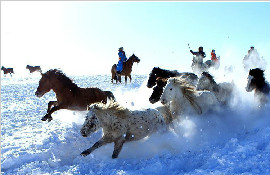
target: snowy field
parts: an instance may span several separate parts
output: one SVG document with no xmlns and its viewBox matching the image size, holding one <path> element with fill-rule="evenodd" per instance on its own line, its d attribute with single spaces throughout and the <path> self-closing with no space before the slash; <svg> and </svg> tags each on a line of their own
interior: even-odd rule
<svg viewBox="0 0 270 175">
<path fill-rule="evenodd" d="M 270 175 L 270 109 L 269 104 L 264 107 L 259 107 L 255 104 L 253 94 L 245 91 L 246 80 L 247 76 L 245 75 L 237 79 L 233 77 L 215 77 L 218 82 L 229 81 L 233 80 L 236 85 L 234 98 L 229 106 L 216 113 L 208 113 L 202 116 L 183 116 L 183 120 L 174 122 L 175 128 L 163 134 L 156 134 L 139 141 L 125 143 L 117 159 L 112 159 L 113 144 L 109 144 L 98 149 L 86 157 L 81 157 L 80 153 L 94 144 L 101 136 L 101 129 L 87 138 L 80 136 L 80 130 L 87 112 L 77 112 L 65 110 L 60 110 L 52 115 L 53 119 L 50 123 L 41 121 L 47 110 L 47 103 L 51 100 L 55 100 L 55 94 L 51 92 L 46 94 L 41 98 L 34 96 L 40 77 L 39 73 L 23 77 L 9 76 L 1 77 L 1 174 L 91 174 L 95 175 L 100 174 L 108 175 L 113 174 L 122 175 L 126 174 L 131 175 L 149 174 L 154 175 L 202 175 L 209 174 L 220 175 L 224 174 L 263 175 Z M 120 85 L 111 84 L 109 75 L 91 76 L 74 76 L 66 75 L 81 87 L 98 87 L 104 90 L 111 90 L 120 104 L 130 109 L 155 108 L 162 103 L 150 104 L 148 99 L 153 91 L 145 86 L 149 75 L 139 76 L 133 75 L 133 82 L 125 86 L 124 83 Z"/>
</svg>

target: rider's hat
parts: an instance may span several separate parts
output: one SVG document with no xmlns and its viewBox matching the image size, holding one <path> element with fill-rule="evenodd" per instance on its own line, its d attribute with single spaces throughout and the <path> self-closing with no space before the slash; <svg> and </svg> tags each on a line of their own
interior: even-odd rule
<svg viewBox="0 0 270 175">
<path fill-rule="evenodd" d="M 122 52 L 123 48 L 124 47 L 120 47 L 119 50 L 120 51 L 121 50 Z"/>
</svg>

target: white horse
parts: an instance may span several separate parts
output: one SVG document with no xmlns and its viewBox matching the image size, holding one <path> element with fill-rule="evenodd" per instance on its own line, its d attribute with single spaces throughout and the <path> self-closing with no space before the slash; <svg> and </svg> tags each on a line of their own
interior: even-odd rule
<svg viewBox="0 0 270 175">
<path fill-rule="evenodd" d="M 131 111 L 125 108 L 121 107 L 117 102 L 111 102 L 107 105 L 98 103 L 91 105 L 85 121 L 81 129 L 81 135 L 85 137 L 99 129 L 101 127 L 103 130 L 103 137 L 91 147 L 81 153 L 82 156 L 86 156 L 96 149 L 106 144 L 114 142 L 114 150 L 111 158 L 117 158 L 122 148 L 123 144 L 127 141 L 133 141 L 141 139 L 159 130 L 167 130 L 167 124 L 171 119 L 164 118 L 162 114 L 166 113 L 166 110 L 160 109 L 164 112 L 160 112 L 156 109 L 139 110 Z"/>
<path fill-rule="evenodd" d="M 203 114 L 210 110 L 211 109 L 216 110 L 218 109 L 218 105 L 219 103 L 216 97 L 212 92 L 208 91 L 197 91 L 196 88 L 183 79 L 179 78 L 170 78 L 166 87 L 165 88 L 161 98 L 161 103 L 168 107 L 170 110 L 174 118 L 180 115 L 187 114 Z"/>
<path fill-rule="evenodd" d="M 226 82 L 220 83 L 217 84 L 214 79 L 212 75 L 207 72 L 203 72 L 201 76 L 197 85 L 197 90 L 201 91 L 202 90 L 207 90 L 213 92 L 216 96 L 218 100 L 221 104 L 227 105 L 231 99 L 234 86 L 233 83 Z"/>
</svg>

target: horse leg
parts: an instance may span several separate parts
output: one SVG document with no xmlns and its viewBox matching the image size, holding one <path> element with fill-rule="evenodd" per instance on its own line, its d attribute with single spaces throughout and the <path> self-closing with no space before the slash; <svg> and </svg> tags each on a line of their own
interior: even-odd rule
<svg viewBox="0 0 270 175">
<path fill-rule="evenodd" d="M 96 149 L 108 143 L 111 143 L 112 141 L 111 136 L 108 136 L 106 135 L 104 136 L 91 147 L 88 149 L 82 152 L 80 155 L 85 157 L 86 156 L 88 155 Z"/>
<path fill-rule="evenodd" d="M 112 74 L 111 82 L 112 84 L 114 79 L 115 80 L 117 81 L 117 78 L 115 73 L 113 71 Z"/>
<path fill-rule="evenodd" d="M 48 114 L 51 109 L 52 105 L 55 106 L 58 104 L 57 101 L 51 101 L 48 103 L 48 107 L 47 112 Z"/>
<path fill-rule="evenodd" d="M 118 76 L 118 80 L 121 84 L 121 74 L 118 74 L 117 78 Z"/>
<path fill-rule="evenodd" d="M 122 149 L 123 145 L 125 142 L 125 138 L 122 137 L 114 141 L 115 145 L 114 146 L 114 150 L 112 156 L 113 159 L 118 157 L 119 154 Z"/>
<path fill-rule="evenodd" d="M 48 120 L 48 122 L 49 122 L 53 119 L 51 115 L 52 113 L 60 109 L 62 109 L 62 107 L 60 106 L 55 106 L 40 120 L 44 121 Z"/>
<path fill-rule="evenodd" d="M 58 104 L 57 101 L 50 101 L 48 104 L 47 114 L 41 119 L 42 121 L 46 121 L 48 118 L 53 118 L 49 115 L 48 114 L 51 110 L 52 105 L 53 106 L 56 106 Z"/>
<path fill-rule="evenodd" d="M 127 76 L 125 74 L 125 84 L 127 84 Z"/>
<path fill-rule="evenodd" d="M 130 82 L 131 84 L 131 79 L 132 81 L 131 75 L 129 75 Z"/>
</svg>

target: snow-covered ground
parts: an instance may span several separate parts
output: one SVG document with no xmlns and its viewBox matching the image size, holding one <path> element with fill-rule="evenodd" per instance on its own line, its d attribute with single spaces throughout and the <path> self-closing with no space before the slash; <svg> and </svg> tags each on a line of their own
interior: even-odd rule
<svg viewBox="0 0 270 175">
<path fill-rule="evenodd" d="M 55 99 L 55 95 L 52 91 L 40 98 L 36 98 L 35 93 L 41 75 L 35 74 L 22 77 L 1 76 L 1 174 L 105 174 L 131 175 L 150 174 L 164 175 L 165 174 L 176 175 L 184 174 L 188 175 L 223 174 L 243 174 L 247 175 L 262 174 L 270 174 L 270 108 L 269 104 L 264 107 L 256 107 L 252 93 L 245 93 L 246 75 L 239 78 L 219 76 L 215 78 L 219 82 L 234 80 L 236 87 L 234 99 L 229 107 L 223 109 L 217 113 L 209 113 L 202 116 L 187 116 L 174 123 L 175 128 L 165 133 L 153 135 L 140 141 L 125 143 L 118 159 L 112 159 L 113 144 L 109 144 L 98 149 L 86 157 L 79 156 L 81 152 L 94 144 L 101 136 L 101 130 L 86 138 L 80 136 L 80 130 L 87 112 L 77 112 L 65 110 L 60 110 L 52 115 L 54 119 L 50 123 L 41 121 L 46 112 L 48 102 Z M 151 105 L 148 100 L 153 90 L 146 87 L 148 76 L 133 76 L 133 82 L 125 86 L 124 83 L 120 85 L 111 84 L 109 75 L 91 76 L 72 76 L 68 75 L 81 87 L 88 87 L 93 86 L 112 91 L 116 97 L 117 101 L 130 109 L 154 108 L 160 104 Z"/>
</svg>

